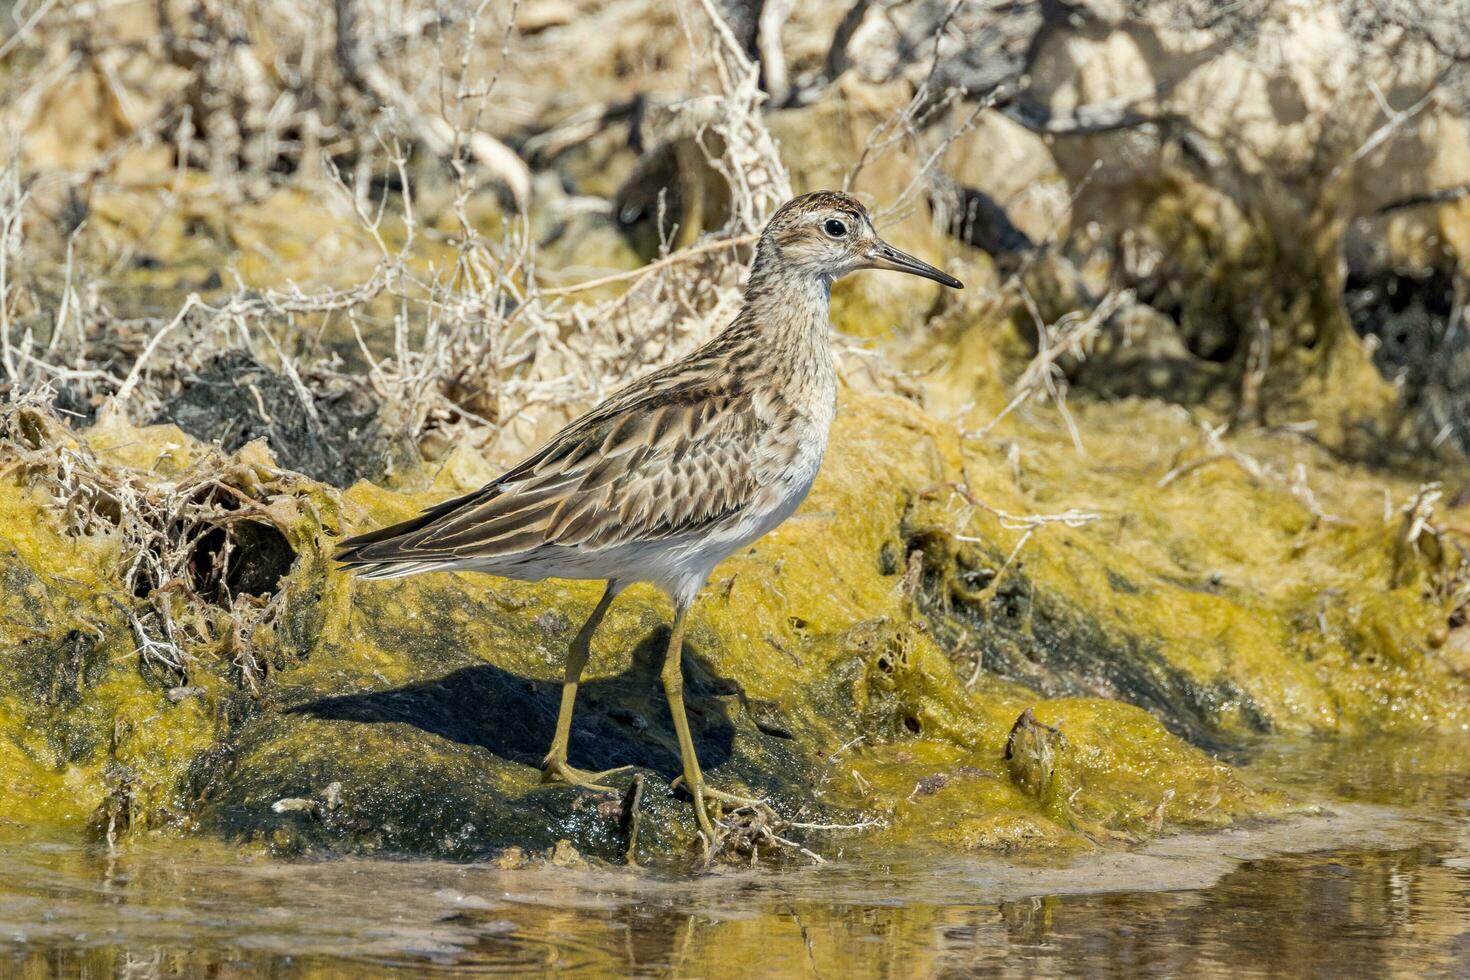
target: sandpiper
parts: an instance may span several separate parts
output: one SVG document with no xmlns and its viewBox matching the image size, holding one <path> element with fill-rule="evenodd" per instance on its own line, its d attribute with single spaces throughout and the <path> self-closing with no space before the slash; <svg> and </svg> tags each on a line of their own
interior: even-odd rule
<svg viewBox="0 0 1470 980">
<path fill-rule="evenodd" d="M 336 558 L 366 578 L 385 579 L 432 571 L 471 570 L 531 581 L 550 577 L 605 580 L 607 588 L 570 644 L 555 735 L 543 765 L 543 779 L 596 788 L 608 774 L 575 770 L 567 758 L 574 701 L 595 630 L 618 593 L 634 582 L 651 582 L 672 597 L 675 613 L 661 675 L 682 755 L 683 783 L 692 797 L 698 828 L 711 846 L 719 839 L 704 801 L 750 802 L 707 786 L 698 763 L 683 703 L 681 658 L 686 612 L 718 563 L 782 523 L 807 496 L 822 460 L 835 410 L 837 385 L 829 337 L 829 291 L 834 280 L 861 269 L 890 269 L 962 288 L 960 281 L 879 239 L 866 208 L 847 194 L 821 190 L 792 199 L 776 212 L 758 240 L 741 311 L 725 329 L 684 358 L 633 382 L 570 424 L 512 469 L 473 493 L 436 505 L 414 519 L 346 540 Z"/>
</svg>

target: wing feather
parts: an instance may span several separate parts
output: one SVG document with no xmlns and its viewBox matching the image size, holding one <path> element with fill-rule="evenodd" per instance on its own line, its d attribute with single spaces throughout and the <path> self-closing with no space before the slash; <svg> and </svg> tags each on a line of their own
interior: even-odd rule
<svg viewBox="0 0 1470 980">
<path fill-rule="evenodd" d="M 407 522 L 346 540 L 337 558 L 377 574 L 411 563 L 522 558 L 540 548 L 560 546 L 603 548 L 636 541 L 652 541 L 699 530 L 735 517 L 762 485 L 756 449 L 765 428 L 750 395 L 734 386 L 728 373 L 689 363 L 620 393 L 558 433 L 536 453 L 478 491 L 435 506 Z"/>
</svg>

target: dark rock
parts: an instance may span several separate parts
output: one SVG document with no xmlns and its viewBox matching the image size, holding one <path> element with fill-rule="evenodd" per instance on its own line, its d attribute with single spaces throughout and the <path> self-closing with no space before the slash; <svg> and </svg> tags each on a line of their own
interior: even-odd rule
<svg viewBox="0 0 1470 980">
<path fill-rule="evenodd" d="M 329 391 L 318 385 L 305 389 L 316 418 L 291 379 L 260 364 L 248 352 L 227 351 L 184 380 L 178 393 L 152 421 L 172 423 L 193 437 L 215 443 L 231 453 L 254 439 L 265 439 L 280 466 L 339 487 L 382 474 L 415 450 L 402 435 L 389 432 L 380 422 L 378 410 L 368 392 L 350 389 Z"/>
<path fill-rule="evenodd" d="M 226 764 L 211 764 L 194 774 L 203 823 L 230 836 L 267 841 L 278 850 L 410 853 L 460 859 L 486 859 L 512 848 L 553 854 L 568 847 L 590 858 L 622 862 L 627 845 L 624 808 L 616 796 L 540 782 L 540 763 L 553 734 L 561 683 L 529 677 L 474 659 L 449 643 L 425 642 L 434 630 L 420 621 L 414 636 L 398 639 L 382 631 L 382 621 L 370 627 L 380 642 L 415 651 L 414 659 L 434 679 L 364 691 L 343 683 L 339 670 L 313 671 L 318 659 L 290 674 L 293 684 L 279 688 L 278 709 L 255 718 L 239 733 Z M 636 860 L 661 865 L 691 851 L 695 828 L 687 799 L 670 785 L 683 769 L 658 673 L 668 632 L 661 627 L 642 638 L 625 673 L 582 683 L 572 730 L 570 762 L 591 771 L 629 765 L 634 769 L 607 779 L 621 790 L 643 777 Z M 691 730 L 704 768 L 716 784 L 732 783 L 796 808 L 793 789 L 814 779 L 810 764 L 788 740 L 767 735 L 744 703 L 743 692 L 700 654 L 686 647 L 684 665 Z M 323 788 L 336 784 L 335 805 L 326 804 Z M 432 664 L 459 664 L 441 676 Z"/>
<path fill-rule="evenodd" d="M 1412 414 L 1419 439 L 1424 445 L 1439 446 L 1448 443 L 1470 453 L 1470 328 L 1465 317 L 1466 301 L 1470 294 L 1470 284 L 1457 280 L 1451 260 L 1417 271 L 1353 269 L 1346 282 L 1344 299 L 1355 330 L 1373 346 L 1373 362 L 1383 376 L 1399 386 L 1405 410 Z"/>
<path fill-rule="evenodd" d="M 1059 728 L 1045 724 L 1036 719 L 1033 709 L 1028 707 L 1019 716 L 1007 736 L 1003 755 L 1012 782 L 1021 790 L 1044 804 L 1055 804 L 1061 802 L 1058 763 L 1060 757 L 1069 747 L 1067 739 Z"/>
<path fill-rule="evenodd" d="M 1025 232 L 1012 223 L 1004 208 L 982 190 L 956 184 L 954 191 L 956 197 L 950 222 L 949 234 L 996 257 L 1030 250 L 1035 246 Z"/>
</svg>

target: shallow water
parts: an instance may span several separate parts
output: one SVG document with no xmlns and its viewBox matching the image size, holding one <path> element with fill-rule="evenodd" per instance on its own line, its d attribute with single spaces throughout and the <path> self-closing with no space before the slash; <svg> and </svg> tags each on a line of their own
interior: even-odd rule
<svg viewBox="0 0 1470 980">
<path fill-rule="evenodd" d="M 629 871 L 499 870 L 481 866 L 358 860 L 286 863 L 240 856 L 215 844 L 148 845 L 110 856 L 102 849 L 16 836 L 0 846 L 0 974 L 11 976 L 328 976 L 526 973 L 659 976 L 799 976 L 842 977 L 1108 975 L 1470 976 L 1470 740 L 1412 742 L 1268 744 L 1257 748 L 1248 770 L 1316 799 L 1346 800 L 1294 821 L 1206 836 L 1175 837 L 1135 851 L 1023 865 L 990 857 L 889 857 L 796 871 L 731 872 L 679 880 Z"/>
</svg>

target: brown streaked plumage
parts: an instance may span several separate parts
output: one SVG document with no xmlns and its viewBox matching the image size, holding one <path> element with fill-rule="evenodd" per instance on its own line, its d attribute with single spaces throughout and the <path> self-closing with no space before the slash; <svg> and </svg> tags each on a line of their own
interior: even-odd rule
<svg viewBox="0 0 1470 980">
<path fill-rule="evenodd" d="M 606 592 L 570 646 L 556 733 L 544 767 L 544 777 L 594 787 L 603 774 L 582 773 L 566 763 L 572 708 L 593 633 L 615 595 L 633 581 L 653 582 L 672 596 L 677 610 L 663 677 L 700 830 L 712 844 L 716 834 L 703 801 L 739 799 L 704 786 L 683 709 L 680 661 L 685 613 L 717 562 L 782 522 L 806 496 L 820 464 L 835 406 L 836 382 L 829 341 L 828 300 L 833 280 L 865 267 L 903 271 L 961 288 L 954 278 L 881 242 L 863 205 L 845 194 L 823 191 L 797 197 L 775 212 L 758 242 L 742 310 L 722 332 L 681 360 L 633 382 L 569 425 L 510 471 L 471 494 L 441 503 L 409 521 L 346 540 L 336 558 L 367 578 L 388 578 L 434 570 L 466 569 L 531 580 L 552 577 L 606 579 Z"/>
</svg>

